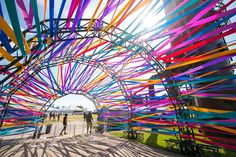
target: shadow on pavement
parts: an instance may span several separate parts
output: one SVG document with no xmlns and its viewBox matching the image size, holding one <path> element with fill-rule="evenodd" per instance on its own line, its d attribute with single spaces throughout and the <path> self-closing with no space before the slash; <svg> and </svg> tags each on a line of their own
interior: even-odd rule
<svg viewBox="0 0 236 157">
<path fill-rule="evenodd" d="M 3 157 L 32 157 L 30 156 L 37 157 L 62 157 L 60 156 L 66 157 L 75 156 L 88 157 L 86 156 L 95 157 L 160 157 L 164 157 L 171 156 L 176 157 L 180 155 L 162 150 L 153 148 L 136 142 L 130 141 L 124 139 L 113 137 L 103 137 L 87 135 L 87 136 L 80 137 L 78 136 L 73 138 L 59 139 L 56 141 L 49 140 L 51 141 L 38 142 L 37 145 L 34 145 L 34 142 L 24 143 L 17 143 L 9 145 L 5 145 L 1 146 L 0 151 L 0 156 Z"/>
</svg>

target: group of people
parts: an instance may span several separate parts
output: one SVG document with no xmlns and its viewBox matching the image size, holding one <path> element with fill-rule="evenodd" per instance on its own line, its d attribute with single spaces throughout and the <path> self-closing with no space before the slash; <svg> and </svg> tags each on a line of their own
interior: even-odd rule
<svg viewBox="0 0 236 157">
<path fill-rule="evenodd" d="M 50 119 L 55 120 L 56 120 L 56 117 L 59 122 L 60 120 L 61 113 L 57 113 L 51 112 L 49 114 L 49 120 L 52 120 Z"/>
<path fill-rule="evenodd" d="M 93 119 L 91 112 L 87 113 L 86 115 L 85 111 L 83 115 L 84 117 L 84 121 L 86 121 L 87 131 L 88 134 L 89 132 L 92 133 Z M 67 134 L 66 131 L 68 123 L 67 122 L 67 118 L 68 114 L 65 114 L 63 118 L 63 128 L 60 134 L 61 135 L 62 135 L 64 131 L 64 134 Z"/>
</svg>

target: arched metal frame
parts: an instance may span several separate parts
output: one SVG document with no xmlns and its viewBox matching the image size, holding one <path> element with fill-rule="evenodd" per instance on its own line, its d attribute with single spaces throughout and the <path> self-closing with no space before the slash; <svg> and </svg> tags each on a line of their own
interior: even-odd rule
<svg viewBox="0 0 236 157">
<path fill-rule="evenodd" d="M 227 34 L 235 34 L 234 25 L 228 23 L 228 20 L 235 14 L 235 11 L 227 12 L 226 9 L 232 6 L 234 10 L 233 1 L 227 2 L 226 6 L 222 3 L 222 0 L 219 1 L 196 1 L 187 3 L 176 0 L 176 1 L 163 3 L 159 9 L 159 4 L 155 1 L 155 5 L 151 3 L 146 6 L 139 5 L 134 6 L 135 3 L 129 3 L 125 5 L 127 8 L 122 8 L 123 14 L 117 12 L 124 5 L 120 5 L 120 2 L 117 2 L 117 6 L 114 11 L 114 17 L 112 17 L 110 23 L 103 22 L 100 19 L 109 21 L 109 14 L 104 18 L 103 16 L 93 16 L 99 19 L 79 19 L 79 16 L 75 16 L 76 20 L 73 19 L 53 19 L 53 17 L 56 17 L 52 11 L 58 11 L 52 7 L 55 5 L 50 2 L 50 14 L 48 13 L 50 20 L 46 20 L 39 23 L 37 8 L 37 1 L 34 1 L 34 5 L 29 4 L 34 7 L 35 21 L 31 21 L 30 24 L 37 23 L 32 29 L 23 31 L 24 39 L 30 44 L 31 53 L 26 56 L 27 52 L 20 52 L 23 51 L 24 47 L 27 47 L 27 44 L 22 45 L 19 23 L 14 26 L 14 17 L 17 17 L 18 11 L 16 7 L 11 7 L 15 2 L 14 1 L 4 1 L 7 4 L 7 11 L 10 18 L 10 21 L 13 25 L 12 27 L 20 42 L 22 51 L 18 50 L 18 46 L 13 46 L 13 53 L 11 48 L 12 45 L 16 44 L 7 39 L 10 37 L 9 35 L 6 38 L 5 44 L 0 45 L 2 48 L 7 50 L 5 57 L 0 56 L 0 96 L 5 99 L 1 102 L 1 105 L 4 103 L 4 108 L 1 106 L 0 119 L 2 120 L 8 105 L 10 106 L 8 111 L 11 111 L 11 106 L 8 103 L 13 103 L 16 107 L 18 104 L 14 104 L 14 100 L 18 98 L 21 100 L 22 95 L 26 95 L 26 97 L 33 98 L 38 95 L 39 98 L 32 102 L 40 101 L 34 109 L 38 110 L 44 104 L 44 106 L 50 106 L 56 100 L 52 98 L 67 94 L 67 90 L 71 92 L 73 89 L 78 90 L 76 92 L 86 87 L 84 90 L 89 92 L 88 90 L 91 89 L 91 92 L 94 96 L 101 95 L 106 100 L 106 98 L 110 92 L 102 89 L 103 84 L 107 85 L 106 82 L 101 84 L 95 81 L 93 85 L 87 86 L 87 82 L 81 84 L 76 82 L 79 87 L 73 86 L 74 88 L 64 88 L 63 78 L 67 78 L 68 75 L 61 76 L 56 82 L 54 78 L 54 82 L 50 84 L 47 84 L 48 79 L 51 81 L 50 73 L 48 77 L 44 69 L 56 70 L 48 66 L 55 66 L 59 64 L 67 64 L 65 67 L 61 66 L 61 69 L 66 68 L 70 71 L 67 63 L 73 62 L 73 56 L 64 57 L 69 60 L 64 60 L 59 57 L 55 59 L 54 57 L 58 55 L 52 53 L 54 59 L 50 63 L 47 57 L 51 54 L 51 52 L 47 50 L 48 47 L 56 47 L 55 50 L 65 42 L 70 43 L 69 40 L 76 40 L 79 39 L 81 41 L 77 45 L 83 47 L 83 43 L 87 46 L 86 41 L 91 41 L 92 44 L 95 44 L 94 40 L 100 39 L 99 42 L 107 41 L 112 53 L 115 46 L 114 53 L 116 53 L 116 47 L 122 47 L 122 52 L 125 49 L 128 55 L 129 55 L 128 60 L 130 59 L 131 64 L 133 59 L 132 56 L 134 54 L 139 56 L 133 60 L 141 60 L 140 62 L 144 71 L 143 75 L 139 73 L 139 67 L 135 71 L 138 73 L 133 75 L 125 67 L 129 63 L 123 60 L 118 63 L 125 64 L 121 65 L 122 68 L 120 69 L 117 63 L 108 63 L 113 61 L 113 53 L 110 54 L 109 52 L 103 54 L 98 53 L 91 58 L 95 58 L 95 62 L 86 59 L 80 61 L 81 64 L 91 64 L 91 66 L 97 66 L 107 72 L 108 77 L 105 76 L 107 82 L 115 83 L 115 90 L 110 89 L 112 94 L 117 91 L 125 91 L 116 95 L 122 99 L 122 105 L 126 105 L 125 100 L 127 104 L 125 111 L 127 111 L 127 108 L 132 108 L 132 98 L 140 97 L 142 100 L 143 96 L 150 96 L 151 91 L 154 90 L 154 99 L 157 100 L 156 103 L 159 103 L 158 89 L 155 91 L 154 85 L 163 85 L 161 90 L 165 90 L 168 96 L 165 95 L 163 99 L 168 99 L 168 105 L 164 107 L 169 108 L 175 118 L 173 118 L 171 114 L 171 118 L 167 116 L 162 116 L 167 117 L 164 121 L 164 123 L 168 124 L 170 119 L 175 127 L 178 127 L 179 130 L 172 132 L 172 128 L 168 129 L 170 134 L 171 132 L 176 135 L 179 135 L 179 139 L 177 138 L 177 145 L 182 153 L 190 152 L 193 155 L 200 154 L 196 145 L 203 145 L 199 144 L 194 141 L 200 141 L 202 143 L 210 144 L 210 146 L 219 146 L 228 149 L 236 150 L 235 143 L 229 139 L 228 134 L 233 134 L 233 137 L 235 137 L 235 132 L 226 121 L 231 121 L 230 116 L 231 113 L 222 116 L 225 117 L 225 122 L 220 121 L 224 118 L 219 118 L 219 112 L 214 110 L 211 116 L 206 120 L 204 116 L 208 114 L 201 108 L 202 106 L 208 109 L 215 109 L 214 106 L 208 105 L 200 105 L 201 94 L 209 93 L 210 97 L 209 99 L 222 99 L 220 95 L 214 98 L 210 95 L 216 86 L 212 86 L 213 89 L 208 88 L 199 89 L 198 95 L 191 93 L 191 89 L 188 91 L 188 88 L 193 84 L 194 85 L 198 84 L 194 82 L 196 79 L 199 79 L 198 75 L 207 76 L 200 79 L 207 82 L 202 84 L 212 83 L 206 79 L 217 76 L 213 73 L 213 75 L 207 75 L 205 71 L 212 70 L 211 67 L 203 69 L 203 70 L 193 71 L 196 72 L 196 77 L 192 77 L 192 74 L 188 74 L 190 68 L 195 68 L 199 61 L 194 66 L 185 61 L 194 61 L 199 56 L 212 49 L 203 48 L 206 46 L 212 47 L 210 42 L 208 42 L 208 38 L 223 38 L 218 40 L 222 43 L 220 46 L 217 44 L 217 48 L 223 46 L 227 47 L 218 51 L 224 52 L 228 47 L 223 39 Z M 149 30 L 140 30 L 141 31 L 136 33 L 139 29 L 137 29 L 142 22 L 142 17 L 144 18 L 153 12 L 165 11 L 169 15 L 164 18 L 160 18 L 160 21 L 157 13 L 154 21 L 158 25 L 151 28 L 151 32 Z M 133 123 L 142 122 L 147 128 L 152 128 L 147 125 L 151 122 L 154 127 L 159 129 L 158 125 L 155 125 L 154 121 L 158 123 L 162 121 L 162 118 L 159 119 L 159 115 L 147 118 L 139 115 L 141 113 L 134 104 L 134 109 L 137 109 L 136 113 L 140 119 Z M 144 8 L 142 11 L 135 19 L 128 22 L 131 24 L 128 27 L 124 27 L 126 30 L 130 30 L 133 25 L 137 27 L 131 31 L 134 33 L 133 35 L 121 30 L 115 26 L 125 26 L 129 16 L 130 18 L 136 10 L 130 10 L 137 7 L 139 9 L 143 7 Z M 46 83 L 43 88 L 48 89 L 52 87 L 52 92 L 48 92 L 41 94 L 40 92 L 34 92 L 34 84 L 44 86 L 43 81 Z M 216 135 L 214 135 L 214 130 L 209 130 L 210 134 L 213 133 L 212 140 L 205 131 L 205 125 L 210 128 L 222 127 Z M 226 111 L 235 111 L 235 108 L 233 109 L 231 107 L 233 104 L 231 100 L 221 107 L 218 108 Z M 226 87 L 230 91 L 225 94 L 224 89 L 216 89 L 216 92 L 222 93 L 226 95 L 223 100 L 229 100 L 233 96 L 231 95 L 231 89 Z M 224 65 L 222 64 L 219 66 L 219 75 L 224 75 L 225 68 L 229 68 L 228 71 L 234 68 L 228 66 L 230 64 L 228 63 Z M 149 56 L 158 55 L 157 60 L 163 60 L 166 63 L 166 72 L 160 62 Z M 171 48 L 166 49 L 162 47 L 166 44 L 158 43 L 159 37 L 163 38 L 163 42 L 171 45 Z M 146 78 L 146 74 L 151 74 L 151 73 L 145 73 L 146 68 L 153 73 L 154 80 Z M 215 15 L 216 18 L 218 19 L 201 24 L 202 20 L 206 20 L 207 18 Z M 217 26 L 207 30 L 201 30 L 200 25 L 202 28 L 207 27 L 212 23 L 217 23 Z M 165 105 L 160 102 L 160 105 L 151 107 L 148 106 L 145 111 L 153 109 L 157 111 L 159 106 Z M 191 105 L 190 99 L 194 98 L 195 100 L 199 99 L 199 101 L 192 104 L 198 107 L 190 107 L 188 105 Z M 183 89 L 182 79 L 185 79 L 178 76 L 186 77 L 186 89 Z M 58 13 L 58 18 L 62 17 L 60 14 L 62 12 L 65 4 L 65 0 L 61 5 L 61 11 Z M 95 8 L 92 9 L 84 7 L 84 10 L 78 10 L 77 13 L 85 13 L 85 10 L 94 10 Z M 61 51 L 59 49 L 58 54 L 65 55 L 69 49 Z M 46 79 L 37 79 L 37 76 L 33 77 L 39 73 L 38 75 L 44 75 Z M 76 56 L 77 60 L 80 60 L 80 55 L 76 54 L 76 52 L 68 52 Z M 121 52 L 114 59 L 119 59 L 119 57 L 126 59 Z M 199 134 L 196 133 L 195 136 L 192 128 L 197 129 L 200 127 Z M 100 54 L 105 57 L 101 57 L 102 60 L 105 58 L 104 64 L 100 64 Z M 167 38 L 170 38 L 170 41 L 164 41 L 165 39 L 162 35 L 167 35 Z M 104 9 L 110 10 L 112 6 L 106 5 Z M 144 37 L 144 39 L 140 41 L 148 41 L 141 43 L 136 40 Z M 223 136 L 227 136 L 228 140 L 221 139 L 221 133 Z M 97 76 L 97 71 L 95 73 L 88 72 L 88 75 L 91 76 L 94 74 Z M 196 53 L 191 51 L 194 45 L 197 51 Z M 39 62 L 38 58 L 41 58 L 43 55 L 45 60 Z M 108 105 L 109 101 L 101 101 L 101 105 L 103 103 Z M 187 65 L 190 65 L 188 68 L 184 64 L 181 64 L 182 59 Z M 73 22 L 73 29 L 67 24 Z M 90 52 L 84 55 L 90 59 Z M 136 78 L 136 76 L 144 76 L 144 79 Z M 219 29 L 213 36 L 210 33 Z M 206 38 L 203 36 L 201 37 L 197 35 L 201 34 L 207 35 Z M 229 80 L 233 75 L 225 76 Z M 161 22 L 166 19 L 167 23 L 161 24 Z M 204 65 L 212 60 L 205 60 Z M 58 88 L 54 89 L 53 83 L 55 83 Z M 151 38 L 147 37 L 145 35 L 152 34 Z M 102 10 L 101 13 L 106 14 L 106 10 Z M 180 48 L 182 54 L 177 55 Z M 182 75 L 180 73 L 186 71 L 187 74 Z M 201 141 L 202 137 L 209 140 Z M 148 43 L 152 44 L 155 48 L 153 49 Z M 44 20 L 46 16 L 46 11 L 44 11 Z M 201 47 L 201 43 L 208 43 Z M 41 54 L 37 53 L 37 50 L 44 53 Z M 25 21 L 29 29 L 29 26 L 26 19 Z M 221 106 L 225 101 L 216 106 Z M 44 7 L 47 7 L 47 3 L 45 2 Z M 8 45 L 8 41 L 10 42 L 10 49 Z M 9 19 L 6 19 L 7 24 L 9 22 Z M 212 56 L 213 59 L 220 59 Z M 74 41 L 72 41 L 70 45 L 73 45 Z M 96 10 L 101 7 L 98 5 Z M 97 70 L 97 68 L 90 67 L 93 69 Z M 70 17 L 70 11 L 67 17 Z M 191 30 L 200 30 L 195 32 Z M 30 107 L 30 101 L 27 103 Z M 150 115 L 150 112 L 147 112 L 148 116 Z M 73 37 L 69 35 L 72 34 L 75 36 Z M 83 15 L 81 17 L 89 17 Z M 93 65 L 96 61 L 97 65 Z M 110 65 L 114 65 L 114 69 Z M 100 75 L 102 72 L 98 70 Z M 26 105 L 22 103 L 18 105 Z M 146 107 L 144 103 L 142 107 Z M 220 16 L 225 12 L 225 15 Z M 175 32 L 171 35 L 170 32 Z M 175 77 L 172 77 L 172 72 Z M 157 84 L 155 84 L 155 79 L 156 79 Z M 146 91 L 149 86 L 149 91 Z M 150 97 L 145 100 L 150 100 Z M 214 126 L 211 126 L 213 121 Z M 229 128 L 231 131 L 226 131 Z M 169 147 L 172 147 L 171 142 Z M 16 14 L 13 13 L 15 9 Z M 113 95 L 109 97 L 112 99 Z M 207 97 L 204 97 L 202 99 L 206 99 Z M 148 104 L 149 101 L 144 102 Z M 154 129 L 152 132 L 156 133 Z M 126 98 L 124 101 L 123 96 Z M 145 14 L 145 11 L 149 11 Z M 175 28 L 179 28 L 178 31 Z M 178 42 L 174 42 L 180 39 Z M 190 50 L 184 48 L 190 48 Z M 236 56 L 231 53 L 232 56 Z M 81 66 L 81 70 L 84 66 Z M 80 75 L 76 75 L 78 78 Z M 102 94 L 98 94 L 101 91 Z M 216 100 L 215 102 L 221 102 Z M 136 118 L 134 113 L 134 119 Z M 6 117 L 6 123 L 8 118 Z M 0 130 L 1 130 L 1 124 L 0 124 Z M 23 91 L 22 95 L 20 92 Z M 198 23 L 197 25 L 192 25 Z M 226 22 L 223 22 L 226 19 Z M 89 79 L 86 79 L 89 82 Z"/>
<path fill-rule="evenodd" d="M 80 27 L 75 29 L 74 33 L 78 35 L 76 38 L 70 38 L 70 29 L 66 28 L 67 19 L 60 19 L 60 22 L 58 30 L 56 33 L 59 39 L 51 39 L 50 43 L 46 46 L 50 47 L 53 44 L 59 42 L 70 40 L 74 40 L 90 38 L 98 38 L 109 42 L 115 45 L 121 46 L 128 50 L 134 51 L 138 51 L 139 55 L 144 59 L 145 59 L 148 64 L 153 67 L 162 80 L 162 82 L 167 92 L 176 111 L 176 116 L 177 120 L 184 117 L 184 112 L 186 104 L 178 98 L 179 92 L 178 87 L 169 87 L 167 83 L 173 83 L 175 82 L 170 72 L 168 71 L 164 71 L 164 68 L 162 64 L 156 61 L 154 57 L 149 59 L 150 54 L 153 50 L 151 46 L 146 42 L 139 44 L 135 44 L 135 37 L 131 38 L 132 34 L 127 33 L 121 29 L 113 27 L 107 31 L 105 29 L 109 24 L 103 21 L 99 27 L 92 27 L 88 32 L 87 28 L 90 23 L 90 19 L 81 19 L 81 23 Z M 59 62 L 63 58 L 58 58 L 49 64 L 48 60 L 45 60 L 38 66 L 35 64 L 40 54 L 37 53 L 37 49 L 41 47 L 42 45 L 47 43 L 47 38 L 43 39 L 42 44 L 38 41 L 33 41 L 37 36 L 36 26 L 34 25 L 31 30 L 27 29 L 28 30 L 23 31 L 23 35 L 27 38 L 31 36 L 27 41 L 27 43 L 34 43 L 35 46 L 31 48 L 32 52 L 29 57 L 25 58 L 21 55 L 17 54 L 15 61 L 9 64 L 4 66 L 3 71 L 4 72 L 11 68 L 13 72 L 0 81 L 0 84 L 4 86 L 10 86 L 15 79 L 10 80 L 11 77 L 15 75 L 18 78 L 18 85 L 11 89 L 7 98 L 7 100 L 4 106 L 6 108 L 10 100 L 12 95 L 25 83 L 33 76 L 38 73 L 42 69 L 51 66 L 59 64 L 65 64 L 69 62 L 74 61 L 71 55 L 65 62 Z M 109 75 L 116 80 L 123 94 L 126 99 L 128 105 L 130 105 L 130 95 L 126 91 L 126 84 L 119 79 L 114 72 L 109 69 L 110 73 Z M 49 28 L 47 24 L 50 20 L 40 21 L 41 33 L 42 35 L 49 36 L 50 32 Z M 19 61 L 22 61 L 24 58 L 25 60 L 23 65 L 28 67 L 20 74 L 16 75 L 23 67 L 14 67 L 14 64 Z M 98 66 L 106 72 L 108 68 L 102 63 L 96 66 Z M 179 128 L 180 131 L 189 132 L 186 126 L 183 128 Z M 17 46 L 14 46 L 14 50 L 17 51 L 19 50 Z M 3 119 L 5 114 L 3 110 L 2 119 Z M 56 23 L 58 19 L 54 19 L 54 23 Z M 92 20 L 95 24 L 96 19 Z M 122 33 L 122 36 L 117 35 Z M 30 70 L 33 73 L 29 74 Z M 42 50 L 45 51 L 46 47 Z M 105 35 L 108 38 L 104 38 Z M 51 100 L 48 101 L 50 104 Z M 70 20 L 73 22 L 73 19 Z M 1 125 L 2 127 L 2 120 Z"/>
</svg>

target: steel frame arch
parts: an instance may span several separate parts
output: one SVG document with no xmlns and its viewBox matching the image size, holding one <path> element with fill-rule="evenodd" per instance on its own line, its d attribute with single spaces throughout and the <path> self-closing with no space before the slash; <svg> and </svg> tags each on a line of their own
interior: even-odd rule
<svg viewBox="0 0 236 157">
<path fill-rule="evenodd" d="M 71 59 L 70 57 L 68 61 L 67 59 L 66 62 L 62 61 L 63 58 L 61 58 L 57 57 L 55 61 L 54 59 L 52 63 L 51 61 L 50 63 L 44 60 L 46 62 L 39 65 L 42 65 L 40 66 L 36 66 L 37 69 L 34 69 L 33 73 L 28 75 L 28 76 L 30 76 L 25 79 L 21 79 L 21 80 L 25 80 L 19 84 L 11 93 L 8 98 L 7 101 L 5 108 L 7 108 L 7 106 L 10 100 L 12 95 L 23 85 L 26 83 L 34 76 L 39 72 L 44 69 L 49 68 L 47 67 L 52 67 L 56 66 L 60 64 L 66 64 L 70 62 L 74 62 L 78 61 L 81 64 L 83 64 L 95 67 L 101 70 L 102 71 L 117 83 L 120 88 L 121 92 L 126 100 L 127 100 L 127 104 L 130 102 L 125 98 L 129 96 L 124 95 L 126 94 L 128 95 L 125 89 L 125 87 L 122 88 L 121 85 L 123 85 L 123 84 L 116 76 L 115 72 L 112 70 L 106 70 L 108 69 L 106 65 L 101 62 L 99 64 L 95 64 L 95 61 L 92 65 L 90 62 L 80 58 L 80 61 L 77 57 L 77 59 L 73 59 L 71 55 Z M 87 93 L 83 92 L 80 92 L 80 94 L 85 96 L 91 100 L 92 101 L 93 96 L 91 96 Z M 2 123 L 5 115 L 5 113 L 2 113 L 2 117 L 0 125 L 0 129 L 2 127 Z M 54 99 L 52 103 L 50 103 L 51 100 L 48 100 L 41 109 L 49 102 L 51 105 L 55 100 Z M 99 104 L 98 102 L 94 102 L 93 100 L 94 104 Z M 48 63 L 50 64 L 45 64 Z M 73 93 L 72 91 L 71 93 Z"/>
<path fill-rule="evenodd" d="M 112 27 L 107 32 L 105 29 L 109 24 L 101 20 L 101 25 L 98 27 L 93 27 L 88 32 L 87 27 L 91 19 L 81 19 L 81 22 L 86 22 L 78 28 L 78 26 L 74 32 L 80 37 L 71 39 L 66 39 L 71 32 L 69 29 L 65 28 L 65 25 L 68 20 L 66 19 L 59 19 L 63 22 L 59 26 L 59 31 L 56 32 L 60 39 L 61 40 L 51 40 L 50 45 L 54 43 L 69 40 L 73 40 L 89 38 L 93 38 L 95 37 L 113 43 L 113 45 L 121 46 L 129 50 L 134 51 L 138 51 L 139 55 L 146 60 L 149 65 L 155 70 L 160 77 L 165 79 L 172 83 L 175 83 L 174 79 L 172 79 L 170 72 L 164 70 L 164 68 L 162 64 L 155 60 L 155 58 L 149 56 L 151 51 L 153 51 L 152 47 L 148 43 L 136 44 L 134 36 L 118 28 Z M 178 98 L 179 92 L 178 87 L 169 87 L 165 84 L 165 80 L 161 80 L 169 96 L 172 94 L 175 99 L 181 104 L 178 110 L 175 102 L 171 98 L 171 101 L 176 110 L 177 119 L 184 116 L 183 109 L 184 111 L 184 102 Z M 41 44 L 37 41 L 32 41 L 37 35 L 37 31 L 33 31 L 36 29 L 36 25 L 34 25 L 32 30 L 28 29 L 22 32 L 26 38 L 28 33 L 35 33 L 35 36 L 27 40 L 27 43 L 34 42 L 36 43 L 36 46 L 32 48 L 33 52 L 28 59 L 24 64 L 26 66 L 30 64 L 29 60 L 35 59 L 40 55 L 34 53 Z M 49 27 L 45 23 L 49 22 L 49 20 L 45 20 L 40 22 L 41 27 L 42 29 L 41 34 L 45 33 L 49 35 Z M 3 70 L 5 72 L 9 68 L 13 66 L 15 62 L 22 60 L 25 57 L 18 55 L 20 56 L 16 56 L 16 60 L 8 65 L 7 64 Z M 13 75 L 19 71 L 20 71 L 22 67 L 17 67 L 19 68 L 15 68 L 15 71 L 7 77 L 0 81 L 0 84 L 2 84 L 9 79 Z M 17 51 L 18 49 L 15 45 L 13 50 Z M 98 19 L 93 19 L 93 25 Z M 86 32 L 84 35 L 78 34 L 82 32 Z M 42 43 L 46 43 L 46 39 L 44 39 Z M 130 101 L 128 96 L 126 96 L 128 102 Z M 53 19 L 54 23 L 58 20 L 57 19 Z M 123 85 L 121 84 L 119 85 L 125 89 Z M 118 35 L 116 34 L 122 34 L 122 37 Z M 103 37 L 105 36 L 109 37 L 106 39 Z M 155 63 L 154 67 L 151 62 Z M 75 19 L 71 19 L 72 22 Z"/>
</svg>

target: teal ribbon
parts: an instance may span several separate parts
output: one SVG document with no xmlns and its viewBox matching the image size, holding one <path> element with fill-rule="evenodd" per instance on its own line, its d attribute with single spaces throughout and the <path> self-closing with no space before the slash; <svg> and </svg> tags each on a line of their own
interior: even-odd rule
<svg viewBox="0 0 236 157">
<path fill-rule="evenodd" d="M 20 49 L 23 56 L 26 56 L 26 52 L 25 52 L 23 39 L 21 30 L 16 9 L 15 1 L 13 0 L 5 0 L 5 2 L 9 16 L 10 20 L 12 24 L 13 29 L 15 33 L 16 39 L 18 43 Z"/>
<path fill-rule="evenodd" d="M 38 8 L 37 1 L 36 0 L 32 0 L 30 1 L 31 3 L 34 15 L 35 25 L 36 23 L 37 36 L 39 43 L 42 43 L 42 41 L 41 37 L 42 35 L 41 36 L 40 25 L 38 12 Z"/>
</svg>

